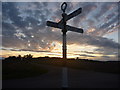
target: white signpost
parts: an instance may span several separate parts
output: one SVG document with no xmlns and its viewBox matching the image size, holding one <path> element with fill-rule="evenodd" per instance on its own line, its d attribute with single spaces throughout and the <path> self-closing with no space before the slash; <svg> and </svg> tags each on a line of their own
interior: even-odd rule
<svg viewBox="0 0 120 90">
<path fill-rule="evenodd" d="M 58 28 L 62 29 L 63 35 L 63 57 L 64 63 L 62 79 L 63 80 L 62 85 L 63 88 L 68 88 L 68 84 L 67 71 L 66 62 L 67 58 L 67 54 L 66 50 L 67 52 L 66 39 L 66 33 L 67 31 L 71 31 L 79 33 L 83 33 L 83 29 L 78 28 L 67 25 L 66 26 L 66 21 L 67 21 L 72 18 L 78 15 L 82 12 L 82 8 L 80 8 L 71 13 L 72 14 L 67 15 L 65 12 L 65 11 L 67 7 L 67 3 L 65 1 L 61 6 L 61 10 L 63 11 L 62 16 L 63 17 L 60 22 L 56 23 L 56 22 L 47 21 L 46 25 L 47 23 L 47 27 L 48 26 L 56 28 Z"/>
</svg>

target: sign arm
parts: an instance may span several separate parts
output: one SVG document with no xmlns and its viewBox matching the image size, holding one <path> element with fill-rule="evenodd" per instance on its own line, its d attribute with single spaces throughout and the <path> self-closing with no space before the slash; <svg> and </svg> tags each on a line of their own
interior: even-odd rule
<svg viewBox="0 0 120 90">
<path fill-rule="evenodd" d="M 56 28 L 60 28 L 61 29 L 58 25 L 59 24 L 54 22 L 48 21 L 47 21 L 46 25 L 52 27 Z"/>
<path fill-rule="evenodd" d="M 83 29 L 74 27 L 67 25 L 66 24 L 66 29 L 69 31 L 71 31 L 79 33 L 83 33 L 84 32 Z"/>
<path fill-rule="evenodd" d="M 80 8 L 70 14 L 68 16 L 67 20 L 68 20 L 76 16 L 82 12 L 82 8 Z"/>
<path fill-rule="evenodd" d="M 82 12 L 82 8 L 80 8 L 78 9 L 66 16 L 66 21 L 76 16 Z M 63 19 L 61 19 L 61 22 L 60 20 L 59 24 L 63 23 Z"/>
</svg>

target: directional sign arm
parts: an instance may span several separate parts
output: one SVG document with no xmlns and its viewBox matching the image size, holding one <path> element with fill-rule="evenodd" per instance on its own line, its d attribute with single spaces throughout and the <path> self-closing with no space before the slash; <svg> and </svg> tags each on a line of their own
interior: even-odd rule
<svg viewBox="0 0 120 90">
<path fill-rule="evenodd" d="M 66 20 L 64 21 L 66 21 L 76 16 L 82 12 L 82 8 L 80 8 L 75 11 L 66 16 Z M 61 19 L 61 22 L 60 20 L 59 24 L 63 23 L 63 19 Z"/>
<path fill-rule="evenodd" d="M 52 27 L 57 28 L 61 28 L 59 27 L 58 27 L 58 23 L 53 22 L 49 21 L 48 20 L 46 24 L 48 24 L 46 25 Z"/>
<path fill-rule="evenodd" d="M 66 29 L 69 31 L 78 32 L 79 33 L 83 33 L 83 29 L 77 28 L 67 25 L 66 24 Z M 47 21 L 47 26 L 50 26 L 56 28 L 64 29 L 65 28 L 61 25 L 60 25 L 57 23 L 49 21 Z"/>
<path fill-rule="evenodd" d="M 83 29 L 79 28 L 71 27 L 73 26 L 66 25 L 66 29 L 69 31 L 71 31 L 79 33 L 83 33 Z"/>
<path fill-rule="evenodd" d="M 80 8 L 70 14 L 68 15 L 67 20 L 68 20 L 76 16 L 82 12 L 82 8 Z"/>
</svg>

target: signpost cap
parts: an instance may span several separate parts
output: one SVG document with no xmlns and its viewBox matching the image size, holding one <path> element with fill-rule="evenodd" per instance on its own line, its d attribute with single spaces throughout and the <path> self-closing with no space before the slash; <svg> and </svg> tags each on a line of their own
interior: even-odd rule
<svg viewBox="0 0 120 90">
<path fill-rule="evenodd" d="M 61 9 L 64 13 L 67 7 L 67 3 L 65 2 L 63 2 L 61 6 Z"/>
</svg>

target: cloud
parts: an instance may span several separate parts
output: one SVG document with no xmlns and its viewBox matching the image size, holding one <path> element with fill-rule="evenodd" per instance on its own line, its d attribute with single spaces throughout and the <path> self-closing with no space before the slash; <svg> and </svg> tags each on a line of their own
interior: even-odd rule
<svg viewBox="0 0 120 90">
<path fill-rule="evenodd" d="M 95 10 L 97 7 L 96 3 L 85 3 L 85 4 L 83 4 L 83 6 L 81 5 L 82 8 L 82 13 L 76 17 L 73 21 L 74 22 L 74 26 L 78 26 L 80 23 L 83 23 L 83 21 L 85 21 L 90 12 L 90 13 Z M 81 4 L 81 3 L 80 3 Z"/>
<path fill-rule="evenodd" d="M 99 27 L 101 28 L 98 29 L 102 30 L 100 29 L 105 29 L 112 24 L 116 22 L 118 22 L 118 16 L 117 16 L 110 21 L 106 23 Z"/>
<path fill-rule="evenodd" d="M 98 3 L 101 4 L 101 7 L 99 12 L 95 15 L 94 15 L 97 21 L 98 19 L 99 18 L 103 15 L 108 11 L 112 9 L 112 7 L 113 7 L 118 3 L 114 2 L 109 2 L 105 3 Z"/>
<path fill-rule="evenodd" d="M 21 40 L 13 36 L 9 37 L 10 36 L 3 36 L 2 39 L 2 46 L 5 47 L 10 48 L 8 47 L 15 48 L 26 48 L 27 45 L 25 41 L 23 40 Z"/>
<path fill-rule="evenodd" d="M 17 51 L 23 51 L 36 52 L 49 52 L 51 51 L 44 50 L 40 51 L 39 49 L 39 51 L 35 51 L 27 49 L 20 49 L 8 48 L 3 48 L 0 50 L 4 50 Z"/>
<path fill-rule="evenodd" d="M 68 40 L 68 44 L 73 44 L 73 43 L 77 44 L 90 45 L 98 47 L 102 47 L 106 48 L 107 47 L 112 48 L 116 48 L 117 49 L 120 44 L 117 43 L 109 39 L 102 37 L 96 36 L 84 35 L 72 33 L 68 33 L 67 37 L 68 36 L 67 42 Z"/>
<path fill-rule="evenodd" d="M 110 29 L 114 29 L 114 27 L 118 26 L 113 24 L 118 23 L 118 7 L 117 9 L 118 4 L 114 2 L 115 3 L 108 2 L 102 3 L 104 2 L 100 3 L 101 2 L 97 3 L 99 2 L 95 3 L 85 3 L 82 5 L 83 4 L 78 5 L 81 6 L 83 10 L 82 9 L 82 13 L 75 18 L 74 19 L 73 25 L 77 27 L 82 27 L 84 30 L 86 34 L 97 36 L 102 36 L 106 34 L 107 34 L 107 33 Z M 92 32 L 87 32 L 92 28 L 96 29 Z M 111 25 L 114 25 L 112 28 Z M 99 19 L 99 23 L 98 21 Z"/>
<path fill-rule="evenodd" d="M 79 54 L 79 56 L 91 57 L 97 57 L 95 56 L 85 54 Z"/>
<path fill-rule="evenodd" d="M 90 19 L 89 18 L 86 22 L 88 23 L 88 26 L 94 26 L 95 23 L 94 20 Z"/>
<path fill-rule="evenodd" d="M 106 16 L 106 19 L 109 20 L 113 17 L 115 16 L 115 12 L 114 12 L 110 13 L 110 14 Z"/>
<path fill-rule="evenodd" d="M 91 26 L 85 33 L 89 35 L 98 36 L 103 36 L 109 33 L 110 32 L 115 32 L 119 26 L 118 19 L 118 14 L 117 16 L 113 16 L 115 17 L 106 22 L 101 25 L 97 26 L 99 27 L 94 26 L 95 22 L 93 21 L 89 21 L 88 19 L 88 25 Z M 92 27 L 92 28 L 91 29 L 91 27 Z"/>
<path fill-rule="evenodd" d="M 11 35 L 12 37 L 15 32 L 15 28 L 12 24 L 4 22 L 2 22 L 2 35 L 9 36 L 11 37 Z"/>
<path fill-rule="evenodd" d="M 101 56 L 104 58 L 111 58 L 108 56 Z"/>
<path fill-rule="evenodd" d="M 114 48 L 107 48 L 109 47 L 104 48 L 102 47 L 97 48 L 99 49 L 95 49 L 95 52 L 102 53 L 104 53 L 102 54 L 107 56 L 108 55 L 112 55 L 117 56 L 118 55 L 118 51 L 119 47 L 115 49 L 116 48 L 112 49 Z"/>
<path fill-rule="evenodd" d="M 81 51 L 81 52 L 89 54 L 104 54 L 101 52 L 97 52 L 93 51 L 95 52 L 85 51 Z"/>
<path fill-rule="evenodd" d="M 11 3 L 3 3 L 2 8 L 3 19 L 5 17 L 6 17 L 10 19 L 14 25 L 17 25 L 19 27 L 23 27 L 27 24 L 23 21 L 22 22 L 22 17 L 19 16 L 19 11 L 16 7 L 15 3 L 9 2 Z"/>
</svg>

